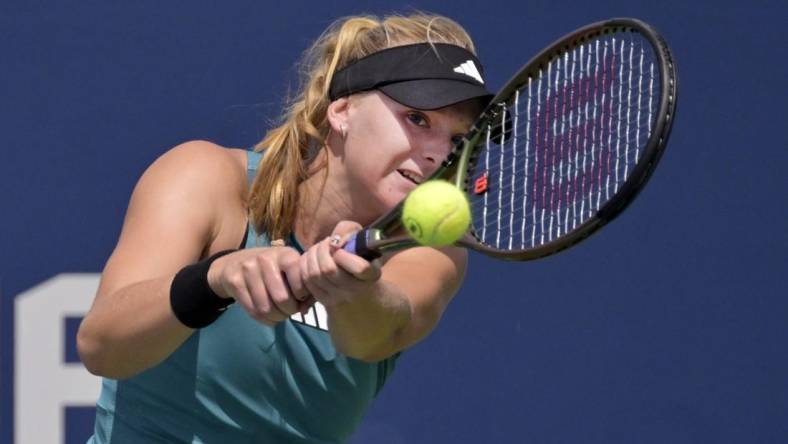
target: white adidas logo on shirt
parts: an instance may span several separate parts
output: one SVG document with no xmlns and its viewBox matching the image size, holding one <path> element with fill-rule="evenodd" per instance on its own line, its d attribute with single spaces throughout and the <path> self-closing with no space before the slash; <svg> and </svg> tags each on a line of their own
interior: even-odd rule
<svg viewBox="0 0 788 444">
<path fill-rule="evenodd" d="M 458 66 L 453 69 L 455 72 L 467 75 L 475 79 L 480 83 L 484 84 L 482 77 L 472 60 L 467 60 L 467 61 Z"/>
<path fill-rule="evenodd" d="M 290 316 L 293 321 L 311 326 L 324 331 L 328 331 L 327 310 L 320 302 L 315 302 L 315 303 L 306 314 L 296 313 Z"/>
</svg>

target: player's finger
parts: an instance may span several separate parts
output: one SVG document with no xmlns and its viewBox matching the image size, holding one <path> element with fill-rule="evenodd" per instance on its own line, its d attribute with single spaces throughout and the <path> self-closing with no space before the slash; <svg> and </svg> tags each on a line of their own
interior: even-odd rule
<svg viewBox="0 0 788 444">
<path fill-rule="evenodd" d="M 299 264 L 300 258 L 298 255 L 294 260 L 289 260 L 282 264 L 281 263 L 283 276 L 293 298 L 302 302 L 307 300 L 310 296 L 309 291 L 305 286 Z"/>
<path fill-rule="evenodd" d="M 246 311 L 251 313 L 255 310 L 254 305 L 251 300 L 251 297 L 246 287 L 245 280 L 241 272 L 228 275 L 222 279 L 222 285 L 225 292 L 233 297 Z"/>
<path fill-rule="evenodd" d="M 272 311 L 272 305 L 265 287 L 260 277 L 260 271 L 254 259 L 251 259 L 241 264 L 241 276 L 244 284 L 235 286 L 237 288 L 247 301 L 244 305 L 244 307 L 251 317 L 270 326 L 274 325 L 281 320 L 279 314 Z"/>
<path fill-rule="evenodd" d="M 303 281 L 309 292 L 319 300 L 323 297 L 327 295 L 327 291 L 320 282 L 320 269 L 315 246 L 314 246 L 301 256 L 301 266 Z"/>
<path fill-rule="evenodd" d="M 262 276 L 262 280 L 268 293 L 270 302 L 272 303 L 272 311 L 278 311 L 281 316 L 288 317 L 292 314 L 298 312 L 298 306 L 297 302 L 291 294 L 287 284 L 287 280 L 283 275 L 282 270 L 269 258 L 258 257 Z"/>
<path fill-rule="evenodd" d="M 338 249 L 333 252 L 332 256 L 335 262 L 340 268 L 359 280 L 369 282 L 378 280 L 381 276 L 381 268 L 379 260 L 368 261 L 354 254 L 348 252 L 343 249 Z"/>
<path fill-rule="evenodd" d="M 321 242 L 317 245 L 316 254 L 318 265 L 322 278 L 333 286 L 341 285 L 342 271 L 335 262 L 332 256 L 332 253 L 335 248 L 331 246 L 332 239 L 328 239 Z"/>
<path fill-rule="evenodd" d="M 352 221 L 345 220 L 338 222 L 332 232 L 332 241 L 338 235 L 343 244 L 351 235 L 363 229 L 363 227 L 359 223 Z"/>
<path fill-rule="evenodd" d="M 293 248 L 281 249 L 278 259 L 279 267 L 282 272 L 284 281 L 292 297 L 298 301 L 302 301 L 308 298 L 310 292 L 306 288 L 303 282 L 304 277 L 300 271 L 299 263 L 301 259 L 301 254 Z"/>
</svg>

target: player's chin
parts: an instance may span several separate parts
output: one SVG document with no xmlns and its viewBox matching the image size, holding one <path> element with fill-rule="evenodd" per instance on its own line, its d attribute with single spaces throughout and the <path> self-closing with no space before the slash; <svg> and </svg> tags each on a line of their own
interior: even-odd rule
<svg viewBox="0 0 788 444">
<path fill-rule="evenodd" d="M 401 201 L 414 189 L 418 186 L 418 184 L 406 178 L 396 171 L 390 176 L 386 186 L 385 199 L 387 207 L 393 207 Z"/>
<path fill-rule="evenodd" d="M 387 190 L 382 196 L 379 196 L 380 208 L 382 214 L 388 213 L 391 210 L 398 204 L 407 196 L 407 192 L 403 192 L 391 190 Z"/>
</svg>

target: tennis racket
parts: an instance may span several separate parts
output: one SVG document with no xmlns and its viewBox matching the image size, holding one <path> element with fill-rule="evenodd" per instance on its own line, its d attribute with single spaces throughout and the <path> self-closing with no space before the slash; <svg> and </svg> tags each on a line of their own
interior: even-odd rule
<svg viewBox="0 0 788 444">
<path fill-rule="evenodd" d="M 532 59 L 503 87 L 430 179 L 450 179 L 466 193 L 470 202 L 472 221 L 468 232 L 455 244 L 498 258 L 510 260 L 532 260 L 553 254 L 579 243 L 618 216 L 644 187 L 663 153 L 670 133 L 676 106 L 677 82 L 675 66 L 668 46 L 650 25 L 636 19 L 616 18 L 582 27 L 553 43 Z M 344 249 L 372 260 L 386 252 L 419 245 L 401 231 L 401 204 L 349 240 Z"/>
</svg>

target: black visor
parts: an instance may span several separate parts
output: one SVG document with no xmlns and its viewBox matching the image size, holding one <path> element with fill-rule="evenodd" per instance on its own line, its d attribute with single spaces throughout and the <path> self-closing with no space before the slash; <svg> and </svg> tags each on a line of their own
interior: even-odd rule
<svg viewBox="0 0 788 444">
<path fill-rule="evenodd" d="M 485 106 L 493 96 L 485 87 L 482 75 L 483 69 L 478 59 L 470 51 L 455 45 L 421 43 L 388 48 L 355 61 L 335 73 L 330 88 L 330 99 L 334 100 L 358 92 L 377 89 L 399 103 L 416 109 L 433 110 L 471 99 L 480 99 Z"/>
</svg>

